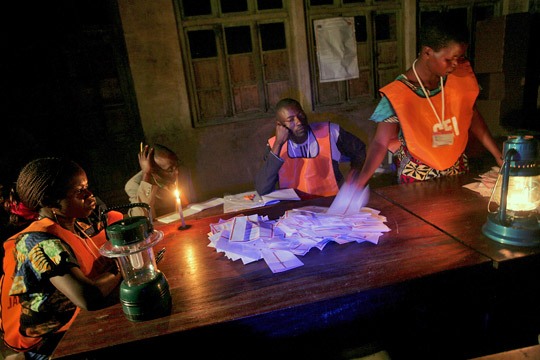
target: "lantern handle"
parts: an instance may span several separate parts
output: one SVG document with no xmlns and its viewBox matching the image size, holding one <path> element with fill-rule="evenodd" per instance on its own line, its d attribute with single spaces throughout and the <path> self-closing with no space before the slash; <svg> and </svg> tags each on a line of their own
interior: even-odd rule
<svg viewBox="0 0 540 360">
<path fill-rule="evenodd" d="M 501 194 L 499 210 L 499 219 L 500 223 L 504 225 L 507 223 L 506 218 L 506 213 L 507 201 L 509 178 L 510 168 L 509 163 L 511 156 L 515 155 L 517 152 L 515 149 L 511 148 L 507 150 L 504 156 L 504 162 L 502 172 L 503 177 L 501 187 Z"/>
<path fill-rule="evenodd" d="M 102 220 L 104 224 L 104 228 L 105 228 L 109 225 L 107 223 L 107 219 L 104 215 L 109 212 L 112 211 L 129 208 L 138 207 L 143 207 L 147 209 L 150 225 L 149 230 L 152 231 L 153 229 L 153 224 L 152 217 L 149 204 L 144 203 L 131 203 L 133 204 L 114 206 L 100 212 L 100 219 Z"/>
</svg>

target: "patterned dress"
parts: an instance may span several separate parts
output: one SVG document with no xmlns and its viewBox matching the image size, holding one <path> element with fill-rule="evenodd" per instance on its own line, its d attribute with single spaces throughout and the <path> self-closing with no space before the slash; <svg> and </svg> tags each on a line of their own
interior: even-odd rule
<svg viewBox="0 0 540 360">
<path fill-rule="evenodd" d="M 398 183 L 409 183 L 417 181 L 423 181 L 445 176 L 457 175 L 468 172 L 469 169 L 467 156 L 463 153 L 451 167 L 444 170 L 435 169 L 423 163 L 411 155 L 407 147 L 405 139 L 400 128 L 399 139 L 401 145 L 394 155 L 396 163 L 397 171 Z M 397 123 L 399 124 L 399 120 L 389 100 L 385 97 L 383 97 L 374 112 L 370 119 L 376 122 Z M 403 82 L 417 94 L 425 98 L 422 89 L 417 87 L 413 84 L 402 74 L 397 77 L 396 80 Z M 440 92 L 440 88 L 429 91 L 431 97 Z"/>
<path fill-rule="evenodd" d="M 71 249 L 66 243 L 50 234 L 43 232 L 30 232 L 21 234 L 15 244 L 16 269 L 10 294 L 19 296 L 22 308 L 22 312 L 20 321 L 21 325 L 20 332 L 29 337 L 41 337 L 54 332 L 70 321 L 76 309 L 75 305 L 61 292 L 54 287 L 49 279 L 54 276 L 66 275 L 71 267 L 79 265 Z"/>
</svg>

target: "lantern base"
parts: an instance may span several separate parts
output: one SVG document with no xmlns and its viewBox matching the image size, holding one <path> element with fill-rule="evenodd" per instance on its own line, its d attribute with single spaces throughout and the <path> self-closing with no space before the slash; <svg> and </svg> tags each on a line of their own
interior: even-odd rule
<svg viewBox="0 0 540 360">
<path fill-rule="evenodd" d="M 158 270 L 154 279 L 148 282 L 134 286 L 128 286 L 124 280 L 120 287 L 120 300 L 125 314 L 128 319 L 132 321 L 142 321 L 157 318 L 165 315 L 169 313 L 171 308 L 172 302 L 169 290 L 169 286 L 166 278 L 164 274 Z"/>
<path fill-rule="evenodd" d="M 495 241 L 506 244 L 520 246 L 540 246 L 540 224 L 537 219 L 529 217 L 530 218 L 517 219 L 510 221 L 508 225 L 502 225 L 498 218 L 498 214 L 488 214 L 487 221 L 482 228 L 482 231 L 486 236 Z"/>
</svg>

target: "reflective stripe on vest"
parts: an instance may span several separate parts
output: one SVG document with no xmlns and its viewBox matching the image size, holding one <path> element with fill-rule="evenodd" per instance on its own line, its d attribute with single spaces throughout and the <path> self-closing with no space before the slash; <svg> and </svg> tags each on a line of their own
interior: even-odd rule
<svg viewBox="0 0 540 360">
<path fill-rule="evenodd" d="M 4 273 L 0 281 L 1 296 L 0 317 L 0 326 L 1 330 L 4 334 L 4 343 L 11 348 L 17 351 L 27 351 L 37 346 L 41 342 L 41 338 L 32 338 L 24 336 L 19 332 L 21 308 L 20 302 L 18 296 L 10 296 L 9 293 L 12 286 L 12 276 L 15 272 L 16 264 L 14 253 L 16 240 L 20 234 L 28 232 L 46 232 L 66 242 L 72 249 L 84 275 L 92 279 L 103 272 L 103 267 L 96 260 L 94 256 L 81 241 L 80 238 L 71 232 L 61 227 L 50 219 L 45 218 L 34 222 L 21 232 L 13 236 L 4 243 L 4 248 L 5 252 L 3 264 Z M 92 238 L 95 244 L 100 247 L 105 243 L 106 239 L 104 230 Z M 115 211 L 108 212 L 108 225 L 123 218 L 122 214 Z M 59 332 L 67 330 L 80 310 L 78 307 L 71 320 L 57 331 Z"/>
<path fill-rule="evenodd" d="M 288 140 L 281 149 L 280 156 L 285 161 L 279 171 L 279 187 L 296 189 L 308 194 L 323 196 L 329 196 L 336 195 L 339 189 L 337 185 L 333 168 L 329 128 L 329 122 L 318 122 L 309 125 L 317 141 L 319 148 L 319 152 L 315 158 L 292 158 L 288 156 Z M 267 140 L 271 148 L 275 141 L 275 136 Z"/>
<path fill-rule="evenodd" d="M 468 132 L 473 114 L 473 107 L 479 92 L 479 87 L 469 62 L 459 63 L 455 71 L 448 75 L 444 88 L 445 96 L 445 116 L 444 125 L 447 130 L 454 131 L 454 141 L 452 145 L 433 147 L 433 141 L 434 125 L 439 124 L 428 101 L 411 90 L 407 85 L 400 81 L 395 81 L 382 88 L 380 92 L 388 98 L 398 117 L 399 121 L 407 147 L 412 156 L 434 169 L 443 170 L 447 169 L 453 165 L 465 150 L 468 139 Z M 441 92 L 430 98 L 438 113 L 441 114 Z"/>
</svg>

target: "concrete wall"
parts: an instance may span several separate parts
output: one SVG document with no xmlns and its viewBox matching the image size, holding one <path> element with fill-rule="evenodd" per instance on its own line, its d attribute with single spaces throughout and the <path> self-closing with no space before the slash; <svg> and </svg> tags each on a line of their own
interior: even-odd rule
<svg viewBox="0 0 540 360">
<path fill-rule="evenodd" d="M 192 128 L 180 46 L 172 0 L 118 0 L 119 8 L 141 121 L 147 142 L 163 144 L 172 148 L 192 171 L 195 189 L 200 200 L 222 195 L 226 192 L 232 193 L 252 190 L 255 174 L 261 163 L 267 139 L 273 135 L 275 122 L 273 118 L 253 120 L 201 128 Z M 302 0 L 295 0 L 290 8 L 291 19 L 301 19 L 291 24 L 295 42 L 291 46 L 295 87 L 287 91 L 288 95 L 297 97 L 302 103 L 311 121 L 331 120 L 338 123 L 367 142 L 374 129 L 374 124 L 367 120 L 377 102 L 350 112 L 328 114 L 324 113 L 310 114 L 310 91 L 305 27 Z"/>
<path fill-rule="evenodd" d="M 200 200 L 229 193 L 241 192 L 253 189 L 254 176 L 261 163 L 266 141 L 274 133 L 274 119 L 268 118 L 200 128 L 192 127 L 179 38 L 172 0 L 118 0 L 119 8 L 142 126 L 148 143 L 161 143 L 172 148 L 192 171 L 195 189 Z M 289 9 L 294 42 L 289 45 L 291 53 L 294 87 L 287 90 L 286 95 L 300 100 L 311 121 L 331 120 L 338 123 L 368 143 L 376 126 L 368 119 L 376 105 L 376 101 L 357 107 L 350 111 L 338 111 L 330 113 L 311 113 L 311 94 L 303 0 L 290 0 Z M 402 4 L 404 19 L 404 63 L 408 68 L 416 56 L 415 43 L 415 28 L 416 0 L 404 0 Z M 504 12 L 527 11 L 529 3 L 524 0 L 503 0 L 502 5 Z"/>
</svg>

